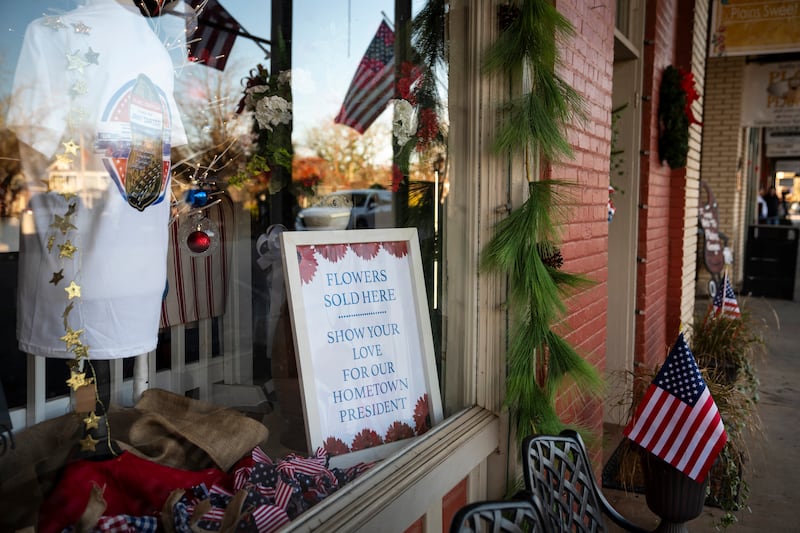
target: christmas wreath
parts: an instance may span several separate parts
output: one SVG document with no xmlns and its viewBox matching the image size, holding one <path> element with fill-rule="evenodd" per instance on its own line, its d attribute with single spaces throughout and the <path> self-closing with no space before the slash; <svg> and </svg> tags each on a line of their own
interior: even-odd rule
<svg viewBox="0 0 800 533">
<path fill-rule="evenodd" d="M 666 161 L 670 168 L 681 168 L 686 165 L 689 143 L 689 125 L 694 124 L 702 125 L 694 116 L 691 107 L 692 103 L 699 98 L 699 93 L 695 90 L 693 73 L 680 70 L 672 66 L 668 66 L 664 71 L 660 88 L 660 97 L 658 109 L 660 132 L 658 148 L 661 161 Z"/>
</svg>

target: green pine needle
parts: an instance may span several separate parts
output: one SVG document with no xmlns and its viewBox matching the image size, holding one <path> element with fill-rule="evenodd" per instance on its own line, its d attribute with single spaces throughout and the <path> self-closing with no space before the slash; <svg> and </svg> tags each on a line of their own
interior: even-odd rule
<svg viewBox="0 0 800 533">
<path fill-rule="evenodd" d="M 585 114 L 579 95 L 570 87 L 553 73 L 542 69 L 533 72 L 533 88 L 527 93 L 510 101 L 502 107 L 503 121 L 495 138 L 494 147 L 498 152 L 506 151 L 517 152 L 530 145 L 538 147 L 543 158 L 549 161 L 572 157 L 572 148 L 564 133 L 565 125 L 584 118 Z"/>
<path fill-rule="evenodd" d="M 557 10 L 551 2 L 539 0 L 529 0 L 515 3 L 520 7 L 519 15 L 506 30 L 502 32 L 484 56 L 484 69 L 488 72 L 502 71 L 511 74 L 521 70 L 522 65 L 532 63 L 532 66 L 545 65 L 553 68 L 558 60 L 557 42 L 574 34 L 574 30 L 570 24 Z"/>
<path fill-rule="evenodd" d="M 437 63 L 445 64 L 447 55 L 445 45 L 446 11 L 446 4 L 444 0 L 429 0 L 417 16 L 412 20 L 412 33 L 414 47 L 430 69 L 434 69 Z"/>
<path fill-rule="evenodd" d="M 549 349 L 549 362 L 546 387 L 552 394 L 556 393 L 564 377 L 570 376 L 582 390 L 597 394 L 602 390 L 604 383 L 597 372 L 596 368 L 578 354 L 573 347 L 558 335 L 551 331 L 548 334 L 547 344 Z"/>
<path fill-rule="evenodd" d="M 563 427 L 555 408 L 556 396 L 565 379 L 570 378 L 585 392 L 598 394 L 603 384 L 597 370 L 551 329 L 566 312 L 564 296 L 589 282 L 585 277 L 564 272 L 542 261 L 558 252 L 558 224 L 563 217 L 564 183 L 556 181 L 538 181 L 526 176 L 529 182 L 529 198 L 496 225 L 493 236 L 483 249 L 480 266 L 484 270 L 505 275 L 508 280 L 508 306 L 513 326 L 509 338 L 505 403 L 519 440 L 532 433 L 558 433 Z M 519 81 L 523 72 L 528 76 L 526 93 L 512 99 L 502 107 L 502 120 L 495 135 L 494 148 L 501 153 L 516 154 L 534 152 L 546 163 L 572 157 L 572 148 L 565 134 L 567 125 L 585 116 L 583 101 L 579 94 L 555 73 L 558 62 L 558 41 L 573 33 L 572 27 L 549 0 L 519 0 L 513 4 L 519 8 L 519 14 L 501 34 L 484 57 L 485 72 L 499 72 Z"/>
</svg>

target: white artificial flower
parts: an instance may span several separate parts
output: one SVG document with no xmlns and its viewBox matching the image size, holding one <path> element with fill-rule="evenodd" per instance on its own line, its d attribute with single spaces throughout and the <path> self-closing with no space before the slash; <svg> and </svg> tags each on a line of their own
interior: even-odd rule
<svg viewBox="0 0 800 533">
<path fill-rule="evenodd" d="M 250 110 L 255 110 L 259 97 L 258 95 L 263 94 L 269 91 L 269 85 L 258 85 L 246 89 L 245 94 L 245 109 Z"/>
<path fill-rule="evenodd" d="M 292 104 L 285 99 L 279 96 L 269 96 L 258 100 L 255 110 L 255 116 L 260 128 L 272 131 L 273 127 L 280 124 L 286 124 L 290 122 L 292 118 Z"/>
<path fill-rule="evenodd" d="M 269 91 L 269 85 L 255 85 L 257 86 L 253 86 L 246 89 L 246 93 L 248 94 L 259 93 L 265 93 Z"/>
<path fill-rule="evenodd" d="M 404 146 L 415 134 L 417 130 L 417 119 L 414 108 L 407 100 L 401 99 L 395 99 L 390 101 L 394 103 L 394 116 L 392 126 L 392 132 L 399 146 Z"/>
</svg>

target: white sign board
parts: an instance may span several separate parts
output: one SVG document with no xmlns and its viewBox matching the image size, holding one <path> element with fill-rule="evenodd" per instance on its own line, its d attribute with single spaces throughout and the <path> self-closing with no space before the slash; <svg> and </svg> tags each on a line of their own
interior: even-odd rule
<svg viewBox="0 0 800 533">
<path fill-rule="evenodd" d="M 795 127 L 800 126 L 800 62 L 782 62 L 778 63 L 749 63 L 745 65 L 744 73 L 741 115 L 741 125 L 748 127 Z"/>
<path fill-rule="evenodd" d="M 314 232 L 286 232 L 281 235 L 284 264 L 305 415 L 307 436 L 311 449 L 324 448 L 332 458 L 331 463 L 340 466 L 382 458 L 443 419 L 417 232 L 412 228 L 397 229 Z"/>
</svg>

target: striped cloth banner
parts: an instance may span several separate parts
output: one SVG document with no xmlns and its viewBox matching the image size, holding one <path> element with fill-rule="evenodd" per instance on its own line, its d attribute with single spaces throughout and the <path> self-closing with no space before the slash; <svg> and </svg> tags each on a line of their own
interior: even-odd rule
<svg viewBox="0 0 800 533">
<path fill-rule="evenodd" d="M 232 252 L 230 242 L 233 236 L 234 221 L 233 202 L 227 194 L 213 196 L 221 201 L 205 209 L 206 216 L 218 225 L 219 231 L 219 245 L 214 252 L 206 256 L 195 256 L 180 241 L 179 236 L 180 217 L 169 226 L 169 245 L 167 261 L 167 290 L 162 305 L 159 327 L 163 328 L 219 316 L 224 314 Z"/>
</svg>

